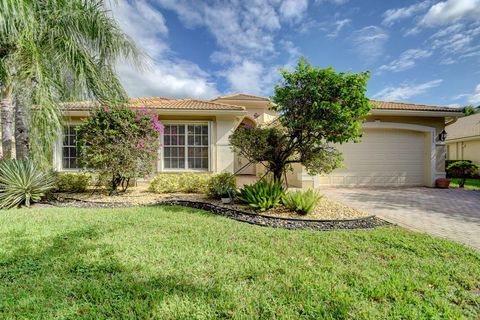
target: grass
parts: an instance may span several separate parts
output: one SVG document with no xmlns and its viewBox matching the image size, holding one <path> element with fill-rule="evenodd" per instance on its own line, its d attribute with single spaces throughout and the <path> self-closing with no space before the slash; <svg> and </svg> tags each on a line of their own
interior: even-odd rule
<svg viewBox="0 0 480 320">
<path fill-rule="evenodd" d="M 480 179 L 466 179 L 466 182 L 464 187 L 465 189 L 476 190 L 480 190 Z M 450 186 L 453 187 L 459 187 L 460 178 L 452 178 L 451 181 Z"/>
<path fill-rule="evenodd" d="M 386 227 L 373 230 L 324 232 L 284 230 L 258 227 L 187 208 L 140 207 L 133 209 L 22 209 L 0 213 L 0 319 L 19 318 L 34 319 L 57 318 L 67 319 L 144 318 L 174 319 L 249 318 L 326 319 L 441 318 L 480 318 L 480 253 L 455 243 L 394 227 Z"/>
</svg>

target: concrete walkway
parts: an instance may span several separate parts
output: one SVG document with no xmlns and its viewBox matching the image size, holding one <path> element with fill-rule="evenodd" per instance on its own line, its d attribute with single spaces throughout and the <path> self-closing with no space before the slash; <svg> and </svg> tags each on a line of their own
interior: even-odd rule
<svg viewBox="0 0 480 320">
<path fill-rule="evenodd" d="M 321 188 L 321 193 L 330 198 L 375 215 L 386 220 L 413 230 L 425 232 L 437 236 L 443 237 L 469 245 L 480 250 L 480 191 L 456 189 L 438 189 L 417 187 L 413 188 L 383 188 Z"/>
</svg>

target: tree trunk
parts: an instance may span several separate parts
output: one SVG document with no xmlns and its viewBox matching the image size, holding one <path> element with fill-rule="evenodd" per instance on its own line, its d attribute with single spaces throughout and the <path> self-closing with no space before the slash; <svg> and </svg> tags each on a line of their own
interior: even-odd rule
<svg viewBox="0 0 480 320">
<path fill-rule="evenodd" d="M 10 86 L 6 86 L 2 91 L 2 98 L 0 102 L 1 116 L 1 123 L 2 131 L 1 129 L 2 137 L 2 153 L 3 159 L 12 159 L 13 155 L 12 153 L 13 141 L 13 108 L 12 89 Z"/>
<path fill-rule="evenodd" d="M 26 105 L 24 100 L 20 97 L 16 97 L 15 102 L 14 111 L 15 109 L 15 145 L 16 159 L 27 160 L 29 156 L 29 146 L 28 125 Z"/>
<path fill-rule="evenodd" d="M 280 181 L 282 180 L 282 176 L 285 170 L 284 167 L 281 167 L 277 166 L 273 168 L 272 167 L 272 171 L 274 179 L 275 182 Z"/>
</svg>

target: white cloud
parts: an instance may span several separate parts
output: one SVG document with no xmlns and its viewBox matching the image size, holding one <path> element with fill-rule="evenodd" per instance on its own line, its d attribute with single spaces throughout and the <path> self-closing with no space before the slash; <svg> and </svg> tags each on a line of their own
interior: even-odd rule
<svg viewBox="0 0 480 320">
<path fill-rule="evenodd" d="M 436 26 L 441 25 L 450 24 L 461 19 L 468 20 L 480 20 L 480 0 L 448 0 L 446 1 L 440 2 L 433 5 L 422 19 L 421 23 L 428 26 Z"/>
<path fill-rule="evenodd" d="M 451 98 L 453 100 L 465 100 L 469 103 L 475 105 L 480 105 L 480 82 L 475 88 L 473 92 L 474 93 L 467 93 L 459 94 Z"/>
<path fill-rule="evenodd" d="M 301 20 L 308 6 L 308 1 L 306 0 L 284 0 L 280 6 L 279 11 L 282 16 L 288 20 L 297 21 Z"/>
<path fill-rule="evenodd" d="M 271 2 L 254 0 L 236 1 L 208 2 L 189 0 L 156 0 L 158 4 L 177 13 L 181 21 L 188 27 L 192 28 L 203 27 L 213 36 L 222 55 L 222 61 L 236 63 L 245 57 L 252 58 L 258 58 L 271 55 L 275 50 L 275 35 L 281 28 L 281 18 L 295 19 L 299 17 L 302 10 L 304 0 L 298 5 L 292 5 L 285 2 L 275 1 Z M 282 5 L 284 16 L 279 12 Z M 214 58 L 218 57 L 220 53 L 216 53 Z"/>
<path fill-rule="evenodd" d="M 326 36 L 332 38 L 333 38 L 337 37 L 341 30 L 346 26 L 351 23 L 351 20 L 349 19 L 345 19 L 341 20 L 338 20 L 334 22 L 335 28 L 331 33 Z"/>
<path fill-rule="evenodd" d="M 457 33 L 441 39 L 435 39 L 431 44 L 432 49 L 438 49 L 442 51 L 446 55 L 454 55 L 458 56 L 458 54 L 467 54 L 473 51 L 475 48 L 472 44 L 474 39 L 473 37 L 464 33 Z"/>
<path fill-rule="evenodd" d="M 413 16 L 426 9 L 430 6 L 431 2 L 430 0 L 424 1 L 405 7 L 393 9 L 390 9 L 384 12 L 383 16 L 384 18 L 382 24 L 388 26 L 392 25 L 399 20 L 405 19 Z"/>
<path fill-rule="evenodd" d="M 241 63 L 233 66 L 225 72 L 225 78 L 229 81 L 231 90 L 235 92 L 247 92 L 255 94 L 259 94 L 263 91 L 262 85 L 264 72 L 264 68 L 262 64 L 255 62 L 246 60 Z"/>
<path fill-rule="evenodd" d="M 332 3 L 337 5 L 341 5 L 346 3 L 350 1 L 348 0 L 316 0 L 315 2 L 316 4 L 320 4 L 326 2 Z"/>
<path fill-rule="evenodd" d="M 410 49 L 403 52 L 398 59 L 394 60 L 388 64 L 380 66 L 378 70 L 385 71 L 398 72 L 407 70 L 415 66 L 417 60 L 422 59 L 428 58 L 432 55 L 431 51 L 420 49 Z"/>
<path fill-rule="evenodd" d="M 443 59 L 440 62 L 440 64 L 445 65 L 449 65 L 453 64 L 457 62 L 457 60 L 450 57 L 447 57 Z"/>
<path fill-rule="evenodd" d="M 476 105 L 480 104 L 480 84 L 478 84 L 475 89 L 473 93 L 468 97 L 468 102 L 469 102 Z"/>
<path fill-rule="evenodd" d="M 439 79 L 419 84 L 403 84 L 399 86 L 390 86 L 385 88 L 373 96 L 376 99 L 391 101 L 399 101 L 408 99 L 415 96 L 420 95 L 435 87 L 439 86 L 443 80 Z"/>
<path fill-rule="evenodd" d="M 383 54 L 384 50 L 384 46 L 389 38 L 388 34 L 381 28 L 376 26 L 368 26 L 353 32 L 353 42 L 354 48 L 366 61 L 370 63 L 374 61 Z"/>
<path fill-rule="evenodd" d="M 189 28 L 203 28 L 209 32 L 215 40 L 217 46 L 210 56 L 212 62 L 223 65 L 223 69 L 215 74 L 224 78 L 229 89 L 235 91 L 247 91 L 259 94 L 266 93 L 271 90 L 271 84 L 274 78 L 271 74 L 278 74 L 271 62 L 274 58 L 278 58 L 282 52 L 286 52 L 288 57 L 292 55 L 292 46 L 286 48 L 277 37 L 280 33 L 283 24 L 295 22 L 300 24 L 305 21 L 308 4 L 308 0 L 272 0 L 268 1 L 254 0 L 242 0 L 214 1 L 210 2 L 191 0 L 156 0 L 159 5 L 177 13 L 181 21 Z M 287 58 L 287 65 L 291 59 Z"/>
<path fill-rule="evenodd" d="M 112 7 L 112 14 L 122 28 L 145 52 L 151 59 L 144 68 L 140 70 L 128 64 L 118 63 L 117 69 L 121 80 L 129 95 L 133 97 L 150 96 L 185 97 L 208 98 L 218 96 L 218 91 L 208 75 L 195 64 L 170 57 L 172 52 L 167 43 L 168 31 L 163 14 L 144 1 L 129 2 L 125 1 L 120 1 Z"/>
<path fill-rule="evenodd" d="M 204 99 L 209 99 L 220 95 L 215 84 L 210 79 L 208 74 L 202 70 L 196 65 L 186 61 L 176 60 L 163 60 L 155 61 L 150 67 L 143 70 L 137 70 L 127 65 L 119 65 L 117 68 L 123 83 L 131 97 L 161 96 L 179 98 L 184 97 Z"/>
<path fill-rule="evenodd" d="M 163 15 L 144 1 L 129 2 L 125 1 L 118 1 L 117 5 L 114 4 L 111 9 L 114 16 L 121 28 L 140 46 L 149 54 L 154 56 L 162 54 L 170 50 L 165 42 L 165 39 L 168 35 L 168 29 Z M 155 25 L 155 29 L 151 27 Z"/>
<path fill-rule="evenodd" d="M 464 25 L 460 23 L 457 23 L 442 29 L 431 36 L 431 38 L 440 38 L 454 34 L 459 33 L 464 27 Z"/>
<path fill-rule="evenodd" d="M 263 63 L 246 59 L 236 63 L 226 70 L 221 72 L 221 76 L 225 77 L 229 84 L 229 90 L 233 92 L 247 92 L 255 94 L 271 94 L 274 84 L 278 82 L 281 78 L 278 68 L 293 69 L 295 66 L 297 61 L 301 54 L 298 48 L 290 41 L 280 41 L 280 44 L 288 56 L 287 62 L 282 65 L 274 65 L 266 68 Z"/>
</svg>

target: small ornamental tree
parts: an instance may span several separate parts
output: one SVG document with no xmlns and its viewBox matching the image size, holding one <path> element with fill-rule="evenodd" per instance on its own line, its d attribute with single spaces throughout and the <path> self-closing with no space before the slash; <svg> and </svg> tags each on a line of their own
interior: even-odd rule
<svg viewBox="0 0 480 320">
<path fill-rule="evenodd" d="M 235 152 L 245 157 L 252 162 L 261 162 L 266 166 L 268 171 L 272 172 L 275 180 L 280 180 L 287 169 L 294 163 L 301 163 L 311 175 L 322 173 L 328 173 L 340 166 L 342 158 L 340 153 L 333 145 L 352 141 L 357 142 L 361 136 L 361 123 L 370 110 L 370 104 L 365 94 L 369 72 L 355 74 L 335 72 L 332 68 L 320 69 L 312 66 L 302 57 L 294 71 L 280 70 L 284 80 L 275 87 L 275 93 L 272 99 L 273 105 L 272 109 L 278 112 L 279 116 L 275 126 L 260 128 L 240 128 L 229 138 Z"/>
<path fill-rule="evenodd" d="M 148 175 L 152 173 L 160 142 L 160 136 L 163 131 L 163 126 L 158 119 L 158 115 L 149 112 L 145 109 L 132 110 L 124 107 L 114 107 L 110 108 L 99 108 L 78 129 L 79 144 L 81 148 L 80 157 L 80 163 L 86 167 L 95 170 L 103 177 L 107 176 L 110 181 L 111 195 L 116 193 L 119 186 L 125 191 L 128 187 L 130 179 Z"/>
<path fill-rule="evenodd" d="M 460 188 L 464 188 L 467 179 L 472 177 L 479 172 L 480 166 L 476 164 L 469 161 L 457 161 L 448 165 L 447 169 L 448 175 L 453 177 L 460 178 L 459 185 Z"/>
</svg>

